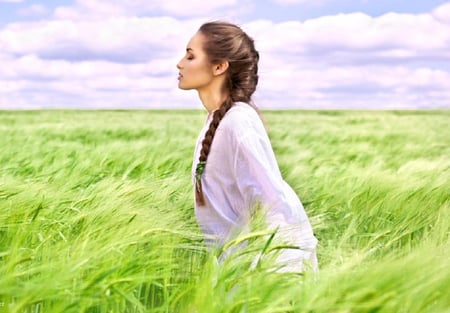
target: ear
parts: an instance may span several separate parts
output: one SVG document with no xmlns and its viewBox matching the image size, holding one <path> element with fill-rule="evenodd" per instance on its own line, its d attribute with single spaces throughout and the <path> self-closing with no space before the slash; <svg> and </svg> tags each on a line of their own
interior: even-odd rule
<svg viewBox="0 0 450 313">
<path fill-rule="evenodd" d="M 213 66 L 213 74 L 216 76 L 223 75 L 221 74 L 225 73 L 229 66 L 229 65 L 228 61 L 223 61 L 214 65 Z"/>
</svg>

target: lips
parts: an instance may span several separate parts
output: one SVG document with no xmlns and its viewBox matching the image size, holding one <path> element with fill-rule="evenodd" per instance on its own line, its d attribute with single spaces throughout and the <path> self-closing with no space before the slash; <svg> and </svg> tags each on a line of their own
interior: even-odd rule
<svg viewBox="0 0 450 313">
<path fill-rule="evenodd" d="M 178 78 L 179 80 L 184 77 L 183 76 L 181 73 L 180 73 L 179 73 Z"/>
</svg>

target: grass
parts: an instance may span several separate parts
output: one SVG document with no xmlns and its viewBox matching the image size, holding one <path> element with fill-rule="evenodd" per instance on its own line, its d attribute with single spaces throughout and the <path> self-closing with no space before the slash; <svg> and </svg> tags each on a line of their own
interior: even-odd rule
<svg viewBox="0 0 450 313">
<path fill-rule="evenodd" d="M 320 272 L 315 275 L 282 274 L 270 271 L 273 261 L 270 255 L 264 254 L 257 268 L 251 266 L 254 256 L 265 248 L 264 237 L 256 237 L 240 253 L 219 265 L 215 254 L 206 252 L 193 213 L 193 199 L 190 174 L 195 139 L 204 121 L 203 111 L 0 111 L 0 286 L 0 312 L 326 312 L 450 312 L 450 252 L 449 237 L 450 205 L 450 111 L 264 111 L 263 115 L 284 177 L 302 199 L 320 243 L 318 249 Z"/>
</svg>

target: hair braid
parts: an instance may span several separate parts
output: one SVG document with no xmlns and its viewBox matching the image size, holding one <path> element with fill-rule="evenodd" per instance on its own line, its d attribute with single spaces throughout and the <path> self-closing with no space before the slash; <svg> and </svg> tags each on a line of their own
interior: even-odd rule
<svg viewBox="0 0 450 313">
<path fill-rule="evenodd" d="M 221 121 L 230 108 L 235 104 L 232 102 L 231 98 L 227 98 L 223 104 L 214 112 L 213 117 L 208 129 L 202 142 L 202 147 L 200 153 L 199 161 L 196 168 L 195 183 L 195 188 L 196 200 L 199 205 L 205 205 L 201 181 L 201 176 L 203 173 L 213 140 L 217 129 Z"/>
</svg>

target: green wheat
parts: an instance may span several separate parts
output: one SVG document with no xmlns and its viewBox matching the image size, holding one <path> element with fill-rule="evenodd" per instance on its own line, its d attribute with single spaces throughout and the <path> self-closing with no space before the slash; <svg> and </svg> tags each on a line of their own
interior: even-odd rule
<svg viewBox="0 0 450 313">
<path fill-rule="evenodd" d="M 196 138 L 205 118 L 202 111 L 0 111 L 0 312 L 253 312 L 450 312 L 450 255 L 449 251 L 450 191 L 450 111 L 263 111 L 263 117 L 284 177 L 302 199 L 320 243 L 318 249 L 320 273 L 282 274 L 274 271 L 274 257 L 267 251 L 276 251 L 269 234 L 260 228 L 239 236 L 230 246 L 246 241 L 247 245 L 219 264 L 218 253 L 207 253 L 194 217 L 191 172 L 193 150 Z"/>
</svg>

